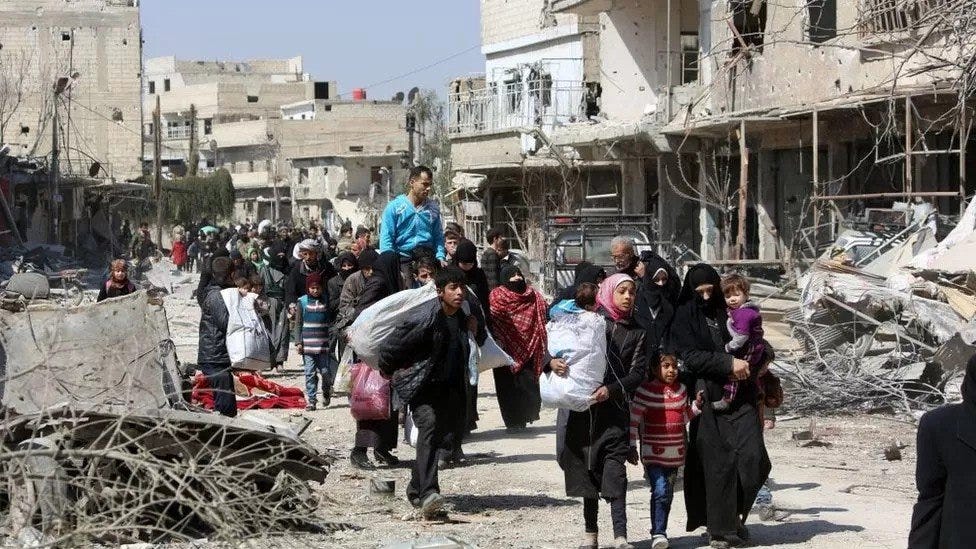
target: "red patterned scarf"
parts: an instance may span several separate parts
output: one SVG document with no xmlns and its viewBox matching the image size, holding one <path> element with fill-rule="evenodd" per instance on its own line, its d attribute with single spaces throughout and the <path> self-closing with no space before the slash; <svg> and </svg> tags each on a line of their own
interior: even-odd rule
<svg viewBox="0 0 976 549">
<path fill-rule="evenodd" d="M 503 286 L 499 286 L 490 292 L 489 301 L 492 329 L 500 345 L 514 360 L 513 373 L 519 373 L 525 364 L 532 360 L 536 376 L 541 375 L 543 365 L 542 361 L 548 346 L 546 330 L 546 304 L 541 295 L 532 288 L 527 288 L 524 293 L 519 294 Z"/>
</svg>

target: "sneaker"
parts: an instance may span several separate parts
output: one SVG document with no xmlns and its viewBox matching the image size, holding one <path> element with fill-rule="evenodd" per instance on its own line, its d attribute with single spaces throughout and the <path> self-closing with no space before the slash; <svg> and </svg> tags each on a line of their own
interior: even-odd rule
<svg viewBox="0 0 976 549">
<path fill-rule="evenodd" d="M 598 538 L 598 533 L 590 533 L 588 532 L 583 534 L 582 540 L 579 546 L 579 549 L 599 549 Z"/>
<path fill-rule="evenodd" d="M 669 541 L 666 535 L 660 534 L 653 534 L 651 544 L 651 549 L 669 549 Z"/>
<path fill-rule="evenodd" d="M 311 403 L 306 406 L 305 410 L 310 412 L 316 410 L 316 404 L 312 403 Z"/>
<path fill-rule="evenodd" d="M 713 549 L 730 549 L 731 545 L 728 539 L 723 536 L 710 536 L 709 543 L 709 547 Z"/>
<path fill-rule="evenodd" d="M 374 449 L 373 455 L 377 462 L 382 462 L 389 466 L 395 466 L 399 464 L 399 459 L 395 456 L 388 450 L 382 450 Z"/>
<path fill-rule="evenodd" d="M 613 548 L 618 549 L 635 549 L 635 546 L 631 544 L 623 537 L 615 537 Z"/>
<path fill-rule="evenodd" d="M 359 469 L 369 471 L 375 470 L 376 466 L 369 459 L 364 448 L 356 448 L 351 452 L 350 459 L 352 464 Z"/>
<path fill-rule="evenodd" d="M 426 519 L 434 518 L 442 509 L 447 500 L 439 493 L 433 492 L 421 500 L 420 509 L 420 514 Z"/>
</svg>

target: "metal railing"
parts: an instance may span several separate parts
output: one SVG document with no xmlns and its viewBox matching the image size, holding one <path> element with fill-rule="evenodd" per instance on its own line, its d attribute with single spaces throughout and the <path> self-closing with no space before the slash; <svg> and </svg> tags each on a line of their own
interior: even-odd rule
<svg viewBox="0 0 976 549">
<path fill-rule="evenodd" d="M 860 0 L 858 6 L 858 28 L 862 37 L 876 37 L 880 35 L 904 32 L 935 22 L 931 16 L 940 10 L 944 10 L 953 4 L 953 0 L 916 0 L 909 2 L 902 0 Z"/>
<path fill-rule="evenodd" d="M 163 132 L 163 137 L 167 139 L 189 139 L 191 132 L 191 127 L 186 125 L 180 125 L 178 126 L 167 126 Z"/>
<path fill-rule="evenodd" d="M 486 88 L 450 94 L 449 99 L 449 131 L 454 134 L 466 134 L 497 131 L 522 127 L 539 127 L 549 129 L 556 126 L 585 119 L 586 105 L 586 89 L 581 82 L 566 82 L 542 79 L 523 81 L 519 80 L 502 83 L 490 83 Z"/>
</svg>

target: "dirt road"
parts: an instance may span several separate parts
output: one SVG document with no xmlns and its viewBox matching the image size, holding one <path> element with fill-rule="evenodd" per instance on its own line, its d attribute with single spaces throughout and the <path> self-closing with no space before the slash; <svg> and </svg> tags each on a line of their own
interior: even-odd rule
<svg viewBox="0 0 976 549">
<path fill-rule="evenodd" d="M 512 436 L 502 427 L 490 374 L 482 379 L 478 409 L 481 416 L 478 430 L 465 445 L 469 464 L 441 472 L 441 489 L 451 502 L 449 522 L 425 522 L 415 519 L 403 495 L 415 451 L 401 441 L 397 453 L 402 461 L 398 468 L 378 470 L 374 475 L 396 480 L 395 498 L 368 494 L 369 477 L 348 464 L 355 426 L 344 398 L 336 398 L 328 409 L 307 413 L 303 411 L 272 411 L 276 416 L 298 421 L 303 415 L 314 420 L 305 438 L 319 449 L 335 451 L 341 456 L 326 481 L 317 491 L 323 501 L 319 512 L 323 521 L 350 523 L 362 529 L 303 539 L 305 547 L 383 547 L 396 542 L 450 533 L 480 548 L 575 548 L 582 533 L 582 506 L 580 500 L 565 497 L 562 473 L 555 461 L 554 410 L 544 410 L 540 421 L 523 434 Z M 790 548 L 900 548 L 905 546 L 914 496 L 914 426 L 887 417 L 862 415 L 824 419 L 798 418 L 783 420 L 766 438 L 773 465 L 771 485 L 777 510 L 772 520 L 761 521 L 754 511 L 749 523 L 755 545 Z M 166 300 L 172 330 L 182 361 L 196 361 L 196 325 L 200 312 L 184 286 Z M 628 514 L 630 539 L 639 547 L 649 547 L 649 494 L 640 467 L 629 466 Z M 701 531 L 686 533 L 683 493 L 678 485 L 669 525 L 673 548 L 707 547 Z M 270 377 L 286 385 L 305 387 L 297 356 L 292 352 L 285 374 Z M 793 432 L 811 429 L 820 435 L 820 441 L 806 448 L 791 438 Z M 886 461 L 882 449 L 892 441 L 905 443 L 902 461 Z M 608 508 L 601 507 L 601 543 L 606 547 L 612 540 Z"/>
</svg>

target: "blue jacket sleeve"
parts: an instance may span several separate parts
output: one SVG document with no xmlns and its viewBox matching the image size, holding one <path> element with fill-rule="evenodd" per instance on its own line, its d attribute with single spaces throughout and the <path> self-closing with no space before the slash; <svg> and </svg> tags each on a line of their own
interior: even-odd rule
<svg viewBox="0 0 976 549">
<path fill-rule="evenodd" d="M 380 232 L 379 253 L 394 250 L 394 236 L 396 228 L 396 217 L 394 213 L 394 205 L 396 199 L 387 204 L 382 215 Z"/>
<path fill-rule="evenodd" d="M 432 238 L 437 259 L 444 261 L 446 258 L 446 253 L 444 233 L 441 217 L 438 210 L 438 214 L 433 221 L 433 225 L 431 229 L 432 233 Z"/>
</svg>

